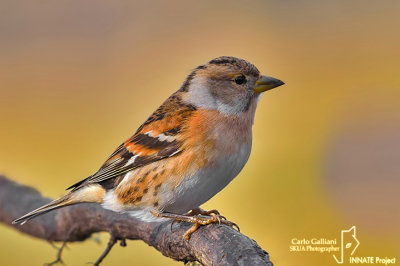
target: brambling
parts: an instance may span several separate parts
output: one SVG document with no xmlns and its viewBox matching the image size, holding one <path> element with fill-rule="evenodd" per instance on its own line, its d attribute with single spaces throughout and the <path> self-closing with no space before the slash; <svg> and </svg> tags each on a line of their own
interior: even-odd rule
<svg viewBox="0 0 400 266">
<path fill-rule="evenodd" d="M 238 58 L 224 56 L 212 60 L 194 69 L 186 79 L 180 89 L 171 95 L 138 129 L 135 134 L 116 149 L 96 173 L 70 187 L 69 193 L 17 219 L 13 223 L 24 223 L 32 218 L 58 208 L 84 202 L 100 202 L 104 208 L 119 212 L 126 212 L 137 218 L 148 222 L 159 221 L 166 218 L 193 223 L 192 227 L 183 235 L 186 240 L 199 226 L 217 222 L 232 225 L 236 225 L 228 221 L 215 210 L 206 212 L 198 207 L 221 190 L 239 174 L 249 158 L 252 142 L 252 127 L 257 103 L 263 92 L 285 84 L 278 79 L 261 75 L 257 68 L 249 62 Z"/>
</svg>

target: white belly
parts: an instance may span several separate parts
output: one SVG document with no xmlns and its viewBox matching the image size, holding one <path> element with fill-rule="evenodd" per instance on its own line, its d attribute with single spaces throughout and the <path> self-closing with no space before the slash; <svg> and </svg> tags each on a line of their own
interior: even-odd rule
<svg viewBox="0 0 400 266">
<path fill-rule="evenodd" d="M 164 210 L 168 212 L 180 214 L 187 212 L 192 209 L 196 208 L 207 201 L 220 191 L 236 177 L 245 165 L 249 157 L 251 150 L 251 143 L 244 144 L 238 148 L 238 152 L 232 155 L 218 159 L 220 160 L 211 168 L 207 168 L 199 171 L 193 176 L 185 178 L 183 182 L 176 188 L 173 198 L 173 202 L 166 206 L 164 206 Z"/>
</svg>

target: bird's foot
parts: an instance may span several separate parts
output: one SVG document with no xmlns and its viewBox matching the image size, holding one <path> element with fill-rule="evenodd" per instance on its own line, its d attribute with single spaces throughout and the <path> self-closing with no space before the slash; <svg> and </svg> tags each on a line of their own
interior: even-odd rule
<svg viewBox="0 0 400 266">
<path fill-rule="evenodd" d="M 183 236 L 184 240 L 189 240 L 191 234 L 195 232 L 201 225 L 208 225 L 212 223 L 225 224 L 229 226 L 236 227 L 239 232 L 240 230 L 238 225 L 232 222 L 227 220 L 224 216 L 221 216 L 217 210 L 206 211 L 202 209 L 198 208 L 194 209 L 188 213 L 183 215 L 176 214 L 164 212 L 154 212 L 153 214 L 158 217 L 169 218 L 174 219 L 178 223 L 182 221 L 188 222 L 193 224 L 191 228 L 186 231 Z"/>
<path fill-rule="evenodd" d="M 224 224 L 228 225 L 229 226 L 236 227 L 239 231 L 239 227 L 234 223 L 230 221 L 226 220 L 226 218 L 218 214 L 214 214 L 207 217 L 201 216 L 187 216 L 193 218 L 186 220 L 182 219 L 182 221 L 186 221 L 191 223 L 193 224 L 191 228 L 185 232 L 183 236 L 185 240 L 189 240 L 190 237 L 192 233 L 193 233 L 198 229 L 200 225 L 208 225 L 213 223 Z"/>
<path fill-rule="evenodd" d="M 193 209 L 184 215 L 191 216 L 199 215 L 208 216 L 215 215 L 219 216 L 223 219 L 226 220 L 226 218 L 225 217 L 220 215 L 219 211 L 215 209 L 207 211 L 201 208 L 197 208 Z"/>
</svg>

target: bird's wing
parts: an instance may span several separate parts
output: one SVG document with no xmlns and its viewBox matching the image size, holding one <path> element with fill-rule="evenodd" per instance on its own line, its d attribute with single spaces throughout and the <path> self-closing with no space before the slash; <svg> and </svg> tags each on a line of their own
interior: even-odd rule
<svg viewBox="0 0 400 266">
<path fill-rule="evenodd" d="M 179 139 L 182 126 L 188 117 L 196 110 L 193 106 L 182 104 L 179 97 L 173 95 L 159 108 L 147 120 L 138 130 L 134 135 L 118 147 L 116 151 L 112 154 L 95 174 L 67 188 L 75 190 L 90 183 L 98 183 L 115 178 L 123 174 L 148 164 L 174 156 L 180 153 L 183 149 L 183 142 Z"/>
<path fill-rule="evenodd" d="M 157 136 L 152 136 L 151 132 L 146 134 L 136 134 L 124 143 L 119 146 L 116 151 L 112 154 L 95 174 L 79 182 L 68 188 L 68 189 L 75 188 L 91 183 L 99 183 L 119 176 L 123 174 L 143 166 L 178 154 L 181 150 L 180 142 L 175 139 L 171 140 L 173 137 L 162 133 Z"/>
</svg>

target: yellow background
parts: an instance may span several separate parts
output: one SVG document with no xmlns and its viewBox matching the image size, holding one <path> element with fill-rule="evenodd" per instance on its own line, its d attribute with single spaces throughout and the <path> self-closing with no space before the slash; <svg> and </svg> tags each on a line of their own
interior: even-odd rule
<svg viewBox="0 0 400 266">
<path fill-rule="evenodd" d="M 292 238 L 340 238 L 340 230 L 356 225 L 360 245 L 355 255 L 392 257 L 400 254 L 399 138 L 400 134 L 400 2 L 392 0 L 312 1 L 153 1 L 148 2 L 91 0 L 81 1 L 19 1 L 3 0 L 0 6 L 0 172 L 17 181 L 34 186 L 48 197 L 59 197 L 68 186 L 96 171 L 109 154 L 137 128 L 160 103 L 179 87 L 191 69 L 217 56 L 231 55 L 250 60 L 265 74 L 282 79 L 286 85 L 264 94 L 255 117 L 253 150 L 249 162 L 237 178 L 224 190 L 203 206 L 207 208 L 216 208 L 231 220 L 239 224 L 243 233 L 254 239 L 269 253 L 275 265 L 335 265 L 331 254 L 295 253 L 288 251 Z M 0 265 L 39 265 L 54 260 L 56 252 L 47 242 L 26 236 L 8 227 L 0 225 Z M 180 265 L 139 241 L 128 241 L 127 248 L 115 247 L 103 265 Z M 93 240 L 70 244 L 63 257 L 67 265 L 82 265 L 96 259 L 106 246 L 107 235 L 101 233 L 101 246 Z"/>
</svg>

